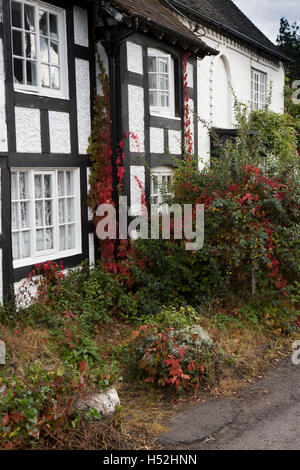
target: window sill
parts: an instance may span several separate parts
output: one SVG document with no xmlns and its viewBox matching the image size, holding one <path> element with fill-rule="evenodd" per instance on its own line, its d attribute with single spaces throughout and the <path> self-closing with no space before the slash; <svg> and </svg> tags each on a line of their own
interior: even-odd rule
<svg viewBox="0 0 300 470">
<path fill-rule="evenodd" d="M 76 249 L 72 250 L 70 250 L 61 252 L 57 252 L 42 256 L 34 258 L 31 257 L 13 261 L 13 269 L 16 269 L 28 266 L 30 266 L 42 263 L 53 260 L 67 258 L 73 256 L 82 254 L 82 250 Z"/>
<path fill-rule="evenodd" d="M 169 119 L 176 120 L 180 121 L 181 119 L 180 117 L 167 114 L 157 113 L 150 111 L 150 115 L 156 117 L 160 117 L 165 119 Z"/>
<path fill-rule="evenodd" d="M 69 100 L 69 95 L 62 92 L 52 92 L 47 93 L 46 91 L 32 90 L 16 86 L 14 86 L 14 92 L 17 93 L 29 95 L 42 98 L 52 98 L 62 100 Z"/>
</svg>

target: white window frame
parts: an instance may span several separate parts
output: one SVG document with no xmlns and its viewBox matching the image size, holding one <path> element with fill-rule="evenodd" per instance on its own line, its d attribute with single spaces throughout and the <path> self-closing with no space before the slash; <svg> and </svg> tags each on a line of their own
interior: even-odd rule
<svg viewBox="0 0 300 470">
<path fill-rule="evenodd" d="M 266 105 L 267 99 L 267 73 L 256 69 L 252 67 L 251 70 L 251 108 L 254 110 L 259 110 L 263 109 Z"/>
<path fill-rule="evenodd" d="M 81 218 L 81 207 L 80 186 L 80 168 L 74 168 L 23 168 L 17 167 L 11 169 L 11 172 L 27 172 L 29 177 L 28 186 L 29 190 L 28 199 L 26 199 L 30 204 L 29 212 L 30 224 L 29 230 L 31 235 L 30 238 L 31 254 L 29 257 L 12 260 L 14 269 L 21 267 L 57 259 L 73 256 L 82 253 Z M 35 204 L 36 199 L 35 197 L 34 176 L 40 174 L 44 175 L 46 174 L 53 175 L 53 224 L 53 249 L 44 250 L 40 252 L 36 250 L 36 231 L 39 227 L 36 227 Z M 58 202 L 60 197 L 58 193 L 58 172 L 65 171 L 73 172 L 74 178 L 74 227 L 75 225 L 74 235 L 75 239 L 74 244 L 75 248 L 63 250 L 59 250 L 59 225 L 68 225 L 68 222 L 60 223 L 59 218 Z M 19 229 L 12 230 L 12 234 L 23 230 Z M 69 196 L 61 196 L 66 198 Z"/>
<path fill-rule="evenodd" d="M 163 195 L 160 189 L 164 186 L 163 185 L 162 181 L 163 177 L 171 177 L 171 182 L 172 184 L 173 176 L 173 171 L 171 167 L 166 166 L 162 166 L 160 167 L 156 167 L 151 170 L 151 204 L 152 204 L 158 208 L 164 204 Z M 155 191 L 155 184 L 154 179 L 157 178 L 158 180 L 157 191 Z M 173 193 L 169 191 L 169 192 L 165 193 L 171 197 Z M 153 199 L 155 197 L 157 198 L 157 202 L 154 202 Z"/>
<path fill-rule="evenodd" d="M 63 99 L 69 99 L 68 80 L 68 69 L 67 46 L 66 21 L 66 13 L 64 9 L 49 4 L 38 0 L 13 0 L 18 3 L 27 4 L 35 8 L 35 23 L 37 27 L 36 33 L 36 53 L 37 75 L 37 86 L 30 86 L 32 85 L 14 83 L 14 90 L 19 92 Z M 41 74 L 40 70 L 41 66 L 40 53 L 40 38 L 38 12 L 39 8 L 45 10 L 50 13 L 57 15 L 58 21 L 59 64 L 60 76 L 60 89 L 56 90 L 42 87 L 41 82 Z M 12 59 L 20 57 L 13 54 L 13 31 L 23 31 L 25 30 L 11 26 L 12 54 Z M 12 65 L 14 68 L 14 59 Z"/>
<path fill-rule="evenodd" d="M 157 49 L 152 48 L 148 48 L 148 57 L 163 58 L 168 61 L 168 73 L 169 87 L 168 91 L 169 97 L 169 107 L 155 106 L 150 106 L 150 113 L 153 115 L 172 117 L 175 117 L 175 96 L 174 73 L 174 62 L 173 57 L 169 54 Z M 149 88 L 149 96 L 150 94 L 150 86 Z M 148 70 L 148 76 L 150 73 Z"/>
</svg>

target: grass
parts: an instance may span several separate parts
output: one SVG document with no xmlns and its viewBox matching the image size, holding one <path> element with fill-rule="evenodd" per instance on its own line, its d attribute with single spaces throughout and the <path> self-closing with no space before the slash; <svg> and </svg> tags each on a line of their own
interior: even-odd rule
<svg viewBox="0 0 300 470">
<path fill-rule="evenodd" d="M 154 449 L 157 436 L 167 430 L 167 423 L 174 414 L 193 403 L 207 400 L 211 397 L 233 397 L 238 394 L 240 389 L 261 377 L 267 367 L 290 352 L 291 337 L 276 334 L 269 328 L 259 325 L 254 325 L 242 319 L 221 316 L 210 311 L 202 313 L 200 321 L 201 326 L 208 331 L 212 339 L 220 345 L 233 359 L 233 363 L 226 370 L 219 383 L 199 390 L 196 395 L 183 398 L 176 398 L 166 390 L 161 390 L 142 382 L 127 379 L 127 365 L 122 361 L 121 350 L 130 337 L 132 330 L 137 329 L 137 325 L 124 322 L 117 318 L 101 325 L 95 338 L 101 359 L 109 365 L 114 363 L 118 370 L 120 379 L 116 384 L 122 407 L 115 416 L 100 422 L 83 422 L 74 430 L 65 422 L 65 429 L 60 429 L 58 434 L 53 433 L 43 437 L 36 448 L 45 449 Z M 14 373 L 22 377 L 24 369 L 37 360 L 45 370 L 56 370 L 63 367 L 59 352 L 49 340 L 49 331 L 40 328 L 26 327 L 11 328 L 0 324 L 0 337 L 6 342 L 8 352 L 7 374 Z"/>
</svg>

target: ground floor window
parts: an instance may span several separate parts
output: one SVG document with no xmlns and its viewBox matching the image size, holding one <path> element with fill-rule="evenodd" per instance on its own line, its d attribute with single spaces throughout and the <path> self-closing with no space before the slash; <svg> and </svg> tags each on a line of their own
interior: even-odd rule
<svg viewBox="0 0 300 470">
<path fill-rule="evenodd" d="M 81 251 L 80 197 L 79 169 L 13 169 L 11 173 L 12 225 L 12 240 L 14 267 L 22 266 L 60 257 L 70 256 Z"/>
<path fill-rule="evenodd" d="M 151 203 L 157 205 L 163 204 L 172 194 L 172 189 L 171 191 L 172 183 L 172 169 L 168 167 L 156 167 L 151 172 Z"/>
</svg>

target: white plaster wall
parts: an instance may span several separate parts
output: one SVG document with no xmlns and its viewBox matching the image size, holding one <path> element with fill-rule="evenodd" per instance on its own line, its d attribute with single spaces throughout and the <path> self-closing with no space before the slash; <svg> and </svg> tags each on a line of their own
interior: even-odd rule
<svg viewBox="0 0 300 470">
<path fill-rule="evenodd" d="M 189 99 L 189 108 L 190 118 L 191 122 L 190 133 L 192 137 L 192 148 L 193 152 L 195 151 L 194 144 L 194 129 L 195 129 L 194 125 L 196 117 L 195 118 L 194 109 L 194 101 L 193 99 Z"/>
<path fill-rule="evenodd" d="M 26 153 L 41 153 L 41 142 L 40 119 L 40 110 L 36 109 L 16 107 L 15 110 L 16 132 L 16 140 L 17 152 Z"/>
<path fill-rule="evenodd" d="M 181 143 L 182 145 L 182 135 L 181 131 L 171 130 L 168 131 L 169 137 L 169 150 L 170 154 L 177 155 L 181 154 L 182 150 Z"/>
<path fill-rule="evenodd" d="M 188 63 L 187 64 L 187 70 L 186 68 L 187 76 L 187 81 L 188 87 L 193 88 L 193 71 L 194 69 L 192 64 Z"/>
<path fill-rule="evenodd" d="M 2 256 L 2 248 L 0 251 L 0 303 L 2 306 L 3 302 L 3 273 Z"/>
<path fill-rule="evenodd" d="M 109 69 L 108 64 L 108 60 L 107 55 L 103 46 L 98 42 L 97 45 L 97 52 L 99 55 L 102 62 L 103 62 L 104 68 L 107 74 L 108 74 Z M 101 84 L 98 78 L 99 72 L 98 62 L 96 59 L 96 78 L 97 78 L 96 82 L 97 90 L 97 94 L 103 96 L 103 93 Z"/>
<path fill-rule="evenodd" d="M 144 91 L 142 87 L 132 85 L 128 85 L 128 96 L 129 118 L 129 131 L 135 133 L 138 138 L 139 142 L 138 146 L 131 138 L 130 141 L 130 152 L 144 152 L 144 137 L 145 139 L 144 130 Z"/>
<path fill-rule="evenodd" d="M 129 41 L 127 41 L 127 58 L 128 70 L 139 74 L 143 74 L 143 57 L 142 46 L 136 44 Z"/>
<path fill-rule="evenodd" d="M 1 178 L 1 171 L 2 171 L 0 168 L 0 233 L 2 233 L 2 195 Z"/>
<path fill-rule="evenodd" d="M 86 10 L 77 6 L 74 6 L 74 43 L 82 46 L 87 47 L 89 46 L 88 25 L 88 15 Z"/>
<path fill-rule="evenodd" d="M 145 189 L 145 170 L 144 166 L 135 166 L 131 165 L 130 168 L 130 174 L 131 202 L 130 215 L 135 216 L 141 215 L 141 200 L 142 192 L 137 181 L 135 178 L 136 176 L 141 184 Z"/>
<path fill-rule="evenodd" d="M 156 128 L 150 127 L 150 152 L 153 153 L 164 153 L 164 129 L 160 128 Z"/>
<path fill-rule="evenodd" d="M 59 112 L 53 111 L 49 111 L 49 120 L 50 142 L 50 149 L 51 153 L 65 153 L 67 154 L 71 152 L 70 137 L 70 126 L 69 113 Z"/>
<path fill-rule="evenodd" d="M 284 69 L 282 64 L 278 67 L 275 63 L 258 56 L 252 51 L 231 40 L 212 31 L 208 30 L 204 39 L 207 44 L 215 48 L 220 52 L 219 56 L 213 57 L 205 57 L 202 61 L 198 60 L 198 78 L 197 82 L 198 98 L 198 114 L 200 118 L 205 120 L 208 124 L 218 127 L 234 128 L 234 119 L 232 93 L 227 91 L 228 82 L 230 81 L 235 92 L 239 100 L 250 105 L 251 97 L 251 66 L 266 73 L 268 78 L 268 85 L 272 80 L 273 86 L 272 100 L 270 108 L 276 112 L 284 112 Z M 199 144 L 198 155 L 205 162 L 209 162 L 210 150 L 210 138 L 204 125 L 199 124 L 198 131 L 198 140 Z M 220 61 L 222 56 L 227 67 L 222 67 Z"/>
<path fill-rule="evenodd" d="M 14 283 L 14 291 L 16 302 L 16 307 L 17 309 L 22 308 L 28 308 L 32 302 L 32 298 L 33 298 L 37 297 L 38 287 L 38 286 L 30 284 L 29 286 L 28 280 L 25 278 L 20 281 Z M 39 277 L 41 276 L 36 276 L 32 278 L 35 281 L 41 278 Z"/>
<path fill-rule="evenodd" d="M 90 184 L 89 180 L 91 172 L 91 169 L 89 168 L 87 168 L 87 188 L 88 194 L 90 189 Z M 88 208 L 88 219 L 90 222 L 93 218 L 93 213 L 89 206 Z"/>
<path fill-rule="evenodd" d="M 90 265 L 96 264 L 95 263 L 95 249 L 94 238 L 94 234 L 89 234 L 89 261 Z"/>
<path fill-rule="evenodd" d="M 0 37 L 0 151 L 5 152 L 8 150 L 7 143 L 7 129 L 6 118 L 5 97 L 5 79 L 4 64 L 3 47 L 3 43 Z"/>
<path fill-rule="evenodd" d="M 76 72 L 76 85 L 77 107 L 78 135 L 79 154 L 87 154 L 87 150 L 89 145 L 89 137 L 91 130 L 91 119 L 90 96 L 90 81 L 89 62 L 85 60 L 76 58 L 75 60 Z"/>
</svg>

